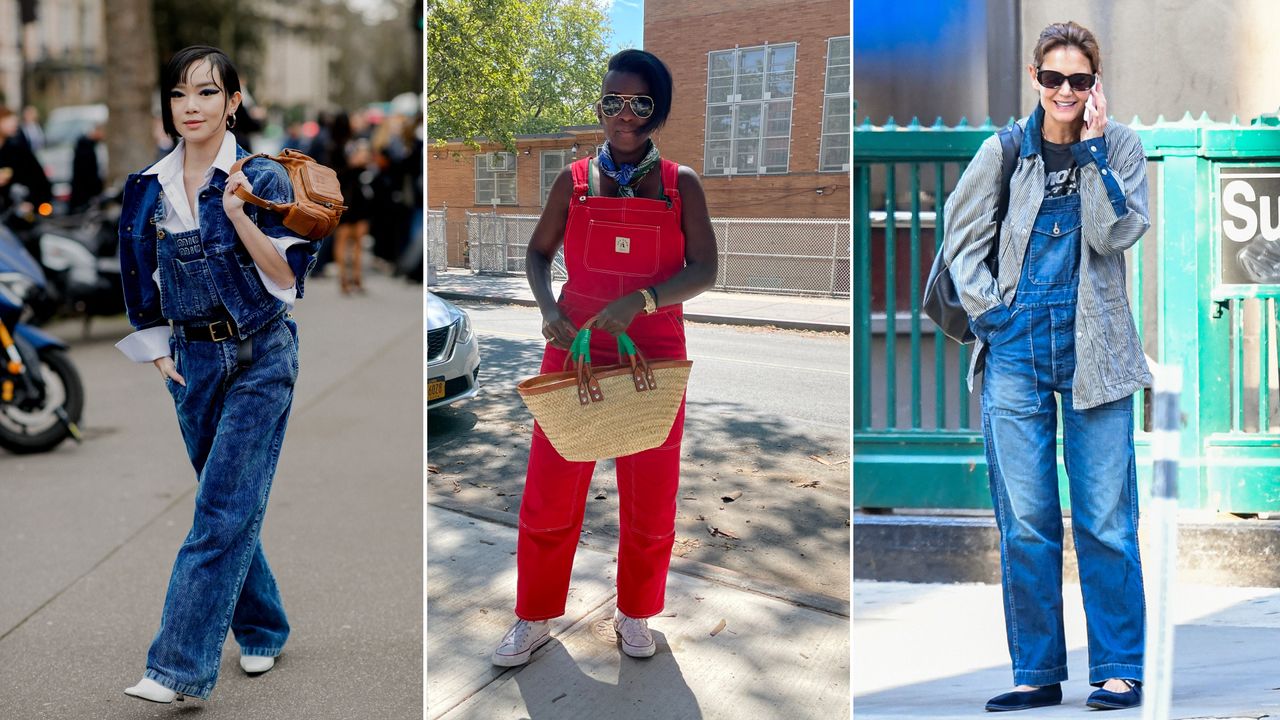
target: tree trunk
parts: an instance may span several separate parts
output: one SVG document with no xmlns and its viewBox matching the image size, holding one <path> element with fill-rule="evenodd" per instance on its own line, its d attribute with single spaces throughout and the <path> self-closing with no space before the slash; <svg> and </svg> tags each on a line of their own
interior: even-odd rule
<svg viewBox="0 0 1280 720">
<path fill-rule="evenodd" d="M 156 56 L 151 0 L 112 0 L 109 11 L 105 12 L 107 102 L 109 117 L 106 135 L 109 157 L 107 185 L 116 185 L 130 173 L 139 171 L 156 160 L 156 144 L 153 132 L 153 99 L 158 91 L 158 62 Z"/>
</svg>

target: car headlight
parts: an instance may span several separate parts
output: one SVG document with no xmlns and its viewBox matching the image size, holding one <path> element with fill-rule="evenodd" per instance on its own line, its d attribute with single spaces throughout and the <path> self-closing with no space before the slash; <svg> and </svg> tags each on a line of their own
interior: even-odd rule
<svg viewBox="0 0 1280 720">
<path fill-rule="evenodd" d="M 25 275 L 18 273 L 0 273 L 0 296 L 7 302 L 17 307 L 24 306 L 29 293 L 35 287 L 36 283 Z"/>
<path fill-rule="evenodd" d="M 456 342 L 460 344 L 469 342 L 472 336 L 472 331 L 469 318 L 465 313 L 460 317 Z"/>
</svg>

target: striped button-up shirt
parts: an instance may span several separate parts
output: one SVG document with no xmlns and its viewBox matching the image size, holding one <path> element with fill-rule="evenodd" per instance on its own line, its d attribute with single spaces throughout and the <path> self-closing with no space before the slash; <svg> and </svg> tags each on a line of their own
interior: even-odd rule
<svg viewBox="0 0 1280 720">
<path fill-rule="evenodd" d="M 1071 147 L 1079 167 L 1078 189 L 1081 203 L 1081 244 L 1076 325 L 1076 366 L 1073 382 L 1073 407 L 1084 410 L 1122 398 L 1151 383 L 1152 379 L 1132 317 L 1127 293 L 1124 251 L 1133 245 L 1149 227 L 1146 157 L 1138 135 L 1128 127 L 1109 120 L 1102 137 L 1081 141 Z M 994 277 L 984 260 L 995 237 L 995 218 L 1001 182 L 1002 148 L 996 134 L 985 141 L 946 202 L 943 252 L 964 307 L 972 320 L 1013 302 L 1034 221 L 1044 197 L 1045 168 L 1041 153 L 1041 125 L 1044 111 L 1039 106 L 1032 115 L 1017 122 L 1025 128 L 1019 159 L 1011 180 L 1009 204 L 999 241 L 998 277 Z M 969 370 L 969 387 L 985 361 L 984 343 L 979 338 Z"/>
</svg>

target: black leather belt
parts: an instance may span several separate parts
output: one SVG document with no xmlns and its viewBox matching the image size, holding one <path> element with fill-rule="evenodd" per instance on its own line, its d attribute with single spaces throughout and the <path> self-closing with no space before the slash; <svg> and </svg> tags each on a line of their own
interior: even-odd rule
<svg viewBox="0 0 1280 720">
<path fill-rule="evenodd" d="M 207 324 L 197 323 L 179 323 L 183 338 L 189 341 L 209 341 L 218 342 L 237 339 L 238 331 L 234 323 L 229 320 L 222 320 Z"/>
</svg>

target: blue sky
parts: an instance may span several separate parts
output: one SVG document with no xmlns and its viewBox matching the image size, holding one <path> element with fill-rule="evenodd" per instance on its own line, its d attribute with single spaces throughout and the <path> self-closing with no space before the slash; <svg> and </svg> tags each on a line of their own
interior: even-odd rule
<svg viewBox="0 0 1280 720">
<path fill-rule="evenodd" d="M 610 49 L 616 51 L 627 47 L 643 49 L 643 0 L 605 0 L 605 4 L 610 6 L 608 12 L 610 25 L 613 32 L 611 42 Z"/>
</svg>

